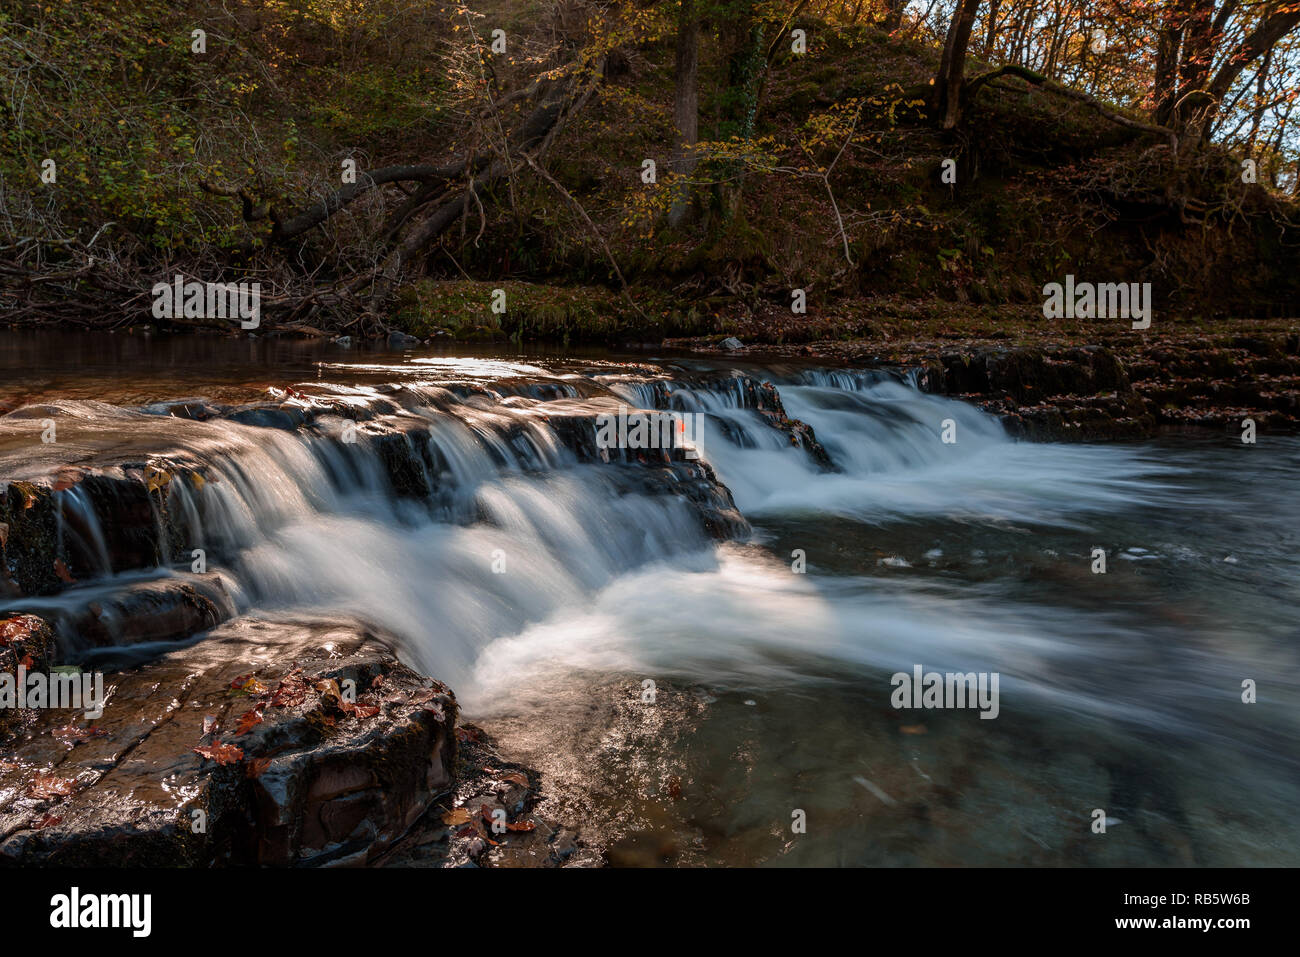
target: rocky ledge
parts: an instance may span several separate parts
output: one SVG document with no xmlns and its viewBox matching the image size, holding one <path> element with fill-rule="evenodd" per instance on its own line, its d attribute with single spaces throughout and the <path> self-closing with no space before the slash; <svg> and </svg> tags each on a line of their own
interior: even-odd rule
<svg viewBox="0 0 1300 957">
<path fill-rule="evenodd" d="M 9 710 L 0 757 L 0 865 L 209 866 L 226 865 L 321 866 L 398 864 L 436 866 L 506 863 L 540 866 L 592 860 L 572 832 L 530 815 L 539 799 L 537 773 L 502 760 L 480 730 L 456 727 L 457 705 L 451 689 L 400 664 L 387 638 L 355 621 L 277 622 L 240 617 L 211 631 L 205 638 L 138 667 L 105 676 L 102 717 L 91 720 L 80 710 Z M 0 620 L 0 662 L 6 672 L 46 667 L 51 653 L 51 631 L 40 618 L 25 615 Z"/>
<path fill-rule="evenodd" d="M 1164 335 L 1124 333 L 1086 337 L 1076 333 L 1072 341 L 1035 331 L 1031 341 L 1008 341 L 1010 332 L 993 337 L 963 336 L 961 342 L 915 336 L 779 345 L 755 344 L 738 352 L 711 341 L 679 340 L 673 344 L 744 359 L 813 358 L 827 365 L 916 371 L 921 389 L 969 401 L 1002 418 L 1012 433 L 1032 440 L 1087 441 L 1146 437 L 1168 427 L 1240 432 L 1244 419 L 1252 419 L 1260 431 L 1293 432 L 1300 428 L 1300 334 L 1292 328 L 1263 328 L 1249 332 L 1177 332 Z"/>
</svg>

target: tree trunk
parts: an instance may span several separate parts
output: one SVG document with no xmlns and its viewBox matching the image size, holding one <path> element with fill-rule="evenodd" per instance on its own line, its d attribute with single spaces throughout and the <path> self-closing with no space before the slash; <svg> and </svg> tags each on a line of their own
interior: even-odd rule
<svg viewBox="0 0 1300 957">
<path fill-rule="evenodd" d="M 698 64 L 699 16 L 695 0 L 681 0 L 676 46 L 674 118 L 678 141 L 670 163 L 672 171 L 684 177 L 693 172 L 697 161 L 692 149 L 698 141 Z M 670 225 L 677 226 L 686 220 L 691 205 L 691 191 L 688 183 L 678 184 L 669 216 Z"/>
<path fill-rule="evenodd" d="M 991 0 L 990 6 L 987 17 L 987 21 L 983 52 L 986 60 L 992 57 L 995 42 L 997 34 L 998 16 L 1001 0 Z"/>
<path fill-rule="evenodd" d="M 939 118 L 943 129 L 953 129 L 961 121 L 961 88 L 963 83 L 965 60 L 971 34 L 981 0 L 961 0 L 950 24 L 939 69 L 933 82 L 933 90 L 931 98 L 931 116 Z"/>
</svg>

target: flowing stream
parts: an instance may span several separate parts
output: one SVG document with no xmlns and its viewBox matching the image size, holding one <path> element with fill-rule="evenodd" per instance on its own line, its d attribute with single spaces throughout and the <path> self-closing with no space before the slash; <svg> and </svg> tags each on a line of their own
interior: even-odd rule
<svg viewBox="0 0 1300 957">
<path fill-rule="evenodd" d="M 731 365 L 686 359 L 260 351 L 163 354 L 151 346 L 154 375 L 116 376 L 112 365 L 13 349 L 0 369 L 0 481 L 37 480 L 59 467 L 156 453 L 170 465 L 201 468 L 205 481 L 174 489 L 186 545 L 204 549 L 224 586 L 225 614 L 301 617 L 341 611 L 390 631 L 408 663 L 454 687 L 465 717 L 499 736 L 504 751 L 544 771 L 551 816 L 571 822 L 624 864 L 960 865 L 965 864 L 1236 865 L 1300 863 L 1300 829 L 1295 825 L 1300 573 L 1300 438 L 1267 436 L 1246 447 L 1230 436 L 1168 436 L 1152 442 L 1083 445 L 1013 441 L 994 417 L 967 404 L 919 391 L 906 372 Z M 59 615 L 130 584 L 191 576 L 185 564 L 115 568 L 103 514 L 76 485 L 60 492 L 64 534 L 91 575 L 53 596 L 0 598 L 0 607 Z M 699 453 L 715 477 L 584 455 L 593 415 L 626 407 L 702 414 Z M 999 675 L 997 718 L 982 719 L 978 709 L 895 709 L 891 675 L 923 670 Z M 60 636 L 71 658 L 118 668 L 159 651 L 156 644 L 89 650 L 66 628 Z M 812 428 L 825 460 L 755 404 L 752 383 L 771 382 L 788 417 Z M 312 413 L 302 424 L 244 404 L 263 401 L 273 397 Z M 33 440 L 44 420 L 59 423 L 57 443 Z M 403 482 L 394 481 L 392 442 L 400 445 Z M 1258 701 L 1243 703 L 1243 681 L 1255 682 Z"/>
</svg>

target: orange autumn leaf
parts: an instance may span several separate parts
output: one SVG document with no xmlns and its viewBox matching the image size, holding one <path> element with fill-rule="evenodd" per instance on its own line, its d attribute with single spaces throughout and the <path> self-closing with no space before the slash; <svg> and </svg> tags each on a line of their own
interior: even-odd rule
<svg viewBox="0 0 1300 957">
<path fill-rule="evenodd" d="M 54 559 L 53 566 L 56 575 L 60 580 L 66 583 L 73 583 L 76 581 L 69 571 L 65 563 L 60 559 Z"/>
<path fill-rule="evenodd" d="M 527 821 L 529 822 L 508 822 L 506 826 L 508 831 L 515 832 L 528 832 L 534 830 L 536 826 L 535 822 Z"/>
<path fill-rule="evenodd" d="M 306 696 L 308 687 L 304 679 L 296 674 L 291 674 L 280 681 L 271 699 L 271 707 L 293 707 L 302 703 Z"/>
<path fill-rule="evenodd" d="M 222 766 L 238 762 L 243 758 L 244 751 L 238 746 L 219 743 L 206 746 L 195 747 L 191 750 L 204 758 L 213 761 Z"/>
<path fill-rule="evenodd" d="M 262 706 L 259 705 L 241 715 L 235 733 L 237 736 L 249 733 L 255 726 L 263 721 Z"/>
</svg>

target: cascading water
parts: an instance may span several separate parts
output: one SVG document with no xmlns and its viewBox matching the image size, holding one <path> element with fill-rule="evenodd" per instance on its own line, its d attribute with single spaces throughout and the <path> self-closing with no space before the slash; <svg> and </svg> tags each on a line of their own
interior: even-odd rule
<svg viewBox="0 0 1300 957">
<path fill-rule="evenodd" d="M 453 685 L 467 714 L 486 722 L 550 774 L 563 801 L 613 841 L 641 828 L 670 832 L 683 861 L 947 861 L 986 846 L 976 832 L 990 816 L 1016 832 L 1004 859 L 1068 860 L 1092 853 L 1051 836 L 1103 803 L 1123 800 L 1146 844 L 1188 839 L 1199 862 L 1234 862 L 1236 853 L 1198 828 L 1229 801 L 1225 787 L 1194 774 L 1160 777 L 1166 763 L 1224 761 L 1254 775 L 1258 803 L 1241 826 L 1251 841 L 1269 841 L 1298 768 L 1275 751 L 1296 729 L 1293 624 L 1288 612 L 1300 580 L 1287 513 L 1271 526 L 1240 519 L 1259 490 L 1294 481 L 1300 445 L 1284 439 L 1266 477 L 1235 474 L 1219 452 L 1180 445 L 1068 445 L 1013 442 L 996 419 L 965 403 L 923 393 L 908 376 L 877 372 L 776 370 L 771 393 L 728 371 L 598 364 L 572 371 L 499 361 L 431 361 L 422 365 L 340 364 L 288 392 L 275 410 L 167 402 L 139 412 L 85 400 L 27 407 L 0 418 L 0 468 L 8 481 L 147 458 L 168 487 L 168 527 L 159 518 L 157 569 L 114 565 L 122 546 L 89 482 L 58 489 L 61 536 L 83 573 L 77 585 L 53 595 L 4 598 L 0 606 L 53 614 L 70 654 L 98 654 L 78 645 L 74 610 L 125 585 L 168 579 L 207 580 L 185 568 L 194 549 L 205 554 L 226 614 L 297 617 L 338 611 L 371 621 L 395 635 L 412 665 Z M 594 416 L 621 406 L 703 414 L 702 467 L 670 457 L 593 454 Z M 890 674 L 925 669 L 1001 674 L 1000 718 L 892 709 Z M 763 836 L 798 806 L 816 806 L 828 832 L 791 850 Z M 668 776 L 693 782 L 684 806 L 664 821 L 645 808 Z M 1275 683 L 1267 713 L 1238 703 L 1242 679 L 1269 676 Z M 887 817 L 900 800 L 946 808 L 948 823 Z M 647 678 L 664 686 L 654 728 L 636 694 Z M 35 421 L 56 418 L 62 437 L 53 449 L 30 443 Z M 1209 593 L 1252 602 L 1248 626 Z M 1160 781 L 1156 798 L 1133 790 L 1137 766 Z M 1235 505 L 1215 491 L 1225 474 L 1235 478 Z M 1107 575 L 1091 573 L 1095 547 L 1110 556 Z M 1132 850 L 1133 860 L 1161 860 L 1159 852 Z"/>
</svg>

